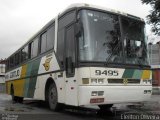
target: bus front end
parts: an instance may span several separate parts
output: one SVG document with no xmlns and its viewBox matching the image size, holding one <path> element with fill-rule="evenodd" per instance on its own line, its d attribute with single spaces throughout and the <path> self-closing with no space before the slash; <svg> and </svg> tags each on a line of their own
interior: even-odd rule
<svg viewBox="0 0 160 120">
<path fill-rule="evenodd" d="M 150 97 L 152 92 L 152 88 L 151 84 L 152 82 L 150 77 L 151 75 L 151 71 L 149 70 L 128 69 L 119 68 L 115 68 L 95 67 L 89 67 L 85 68 L 85 67 L 78 70 L 78 71 L 80 75 L 79 79 L 81 79 L 79 89 L 79 105 L 100 104 L 112 104 L 116 103 L 133 102 L 139 102 L 148 100 Z"/>
<path fill-rule="evenodd" d="M 144 32 L 144 28 L 145 24 L 142 20 L 132 16 L 115 14 L 109 12 L 105 12 L 100 10 L 87 9 L 83 9 L 79 11 L 77 18 L 78 18 L 78 27 L 79 32 L 78 37 L 78 62 L 79 66 L 77 70 L 77 79 L 79 79 L 79 94 L 78 92 L 79 105 L 104 105 L 117 103 L 146 101 L 151 97 L 152 91 L 152 83 L 151 72 L 150 67 L 148 62 L 147 47 Z"/>
</svg>

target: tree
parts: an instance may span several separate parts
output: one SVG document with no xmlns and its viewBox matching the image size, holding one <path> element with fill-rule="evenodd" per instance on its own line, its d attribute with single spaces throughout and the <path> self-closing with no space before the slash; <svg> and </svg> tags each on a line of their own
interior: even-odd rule
<svg viewBox="0 0 160 120">
<path fill-rule="evenodd" d="M 147 21 L 151 26 L 152 24 L 152 30 L 156 35 L 160 35 L 160 0 L 141 0 L 143 4 L 150 4 L 152 8 L 152 10 L 151 10 L 149 15 L 147 17 L 148 20 Z"/>
</svg>

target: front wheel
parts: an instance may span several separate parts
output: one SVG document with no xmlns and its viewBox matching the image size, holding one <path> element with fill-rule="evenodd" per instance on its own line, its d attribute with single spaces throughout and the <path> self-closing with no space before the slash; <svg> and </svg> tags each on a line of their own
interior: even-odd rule
<svg viewBox="0 0 160 120">
<path fill-rule="evenodd" d="M 49 87 L 48 96 L 48 100 L 49 106 L 51 110 L 58 111 L 62 110 L 62 105 L 58 103 L 58 96 L 57 89 L 55 85 L 56 84 L 51 84 Z"/>
</svg>

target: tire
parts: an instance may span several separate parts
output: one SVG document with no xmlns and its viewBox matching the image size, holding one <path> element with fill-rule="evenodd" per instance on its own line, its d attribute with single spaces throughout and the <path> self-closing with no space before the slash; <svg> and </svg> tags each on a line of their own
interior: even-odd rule
<svg viewBox="0 0 160 120">
<path fill-rule="evenodd" d="M 17 102 L 19 103 L 23 103 L 23 97 L 17 97 Z"/>
<path fill-rule="evenodd" d="M 99 105 L 100 110 L 108 110 L 114 105 L 112 104 L 108 104 L 104 105 Z"/>
<path fill-rule="evenodd" d="M 58 103 L 58 96 L 57 89 L 55 85 L 56 84 L 52 84 L 49 86 L 48 97 L 48 101 L 50 109 L 54 111 L 59 111 L 63 109 L 63 108 L 62 104 Z"/>
</svg>

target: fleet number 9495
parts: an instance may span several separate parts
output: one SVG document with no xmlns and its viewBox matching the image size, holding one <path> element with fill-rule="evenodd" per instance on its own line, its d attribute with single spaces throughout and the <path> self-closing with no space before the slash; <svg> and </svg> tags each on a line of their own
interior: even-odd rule
<svg viewBox="0 0 160 120">
<path fill-rule="evenodd" d="M 118 76 L 119 74 L 117 70 L 105 70 L 103 71 L 99 70 L 95 70 L 95 75 L 100 75 L 113 76 Z"/>
</svg>

